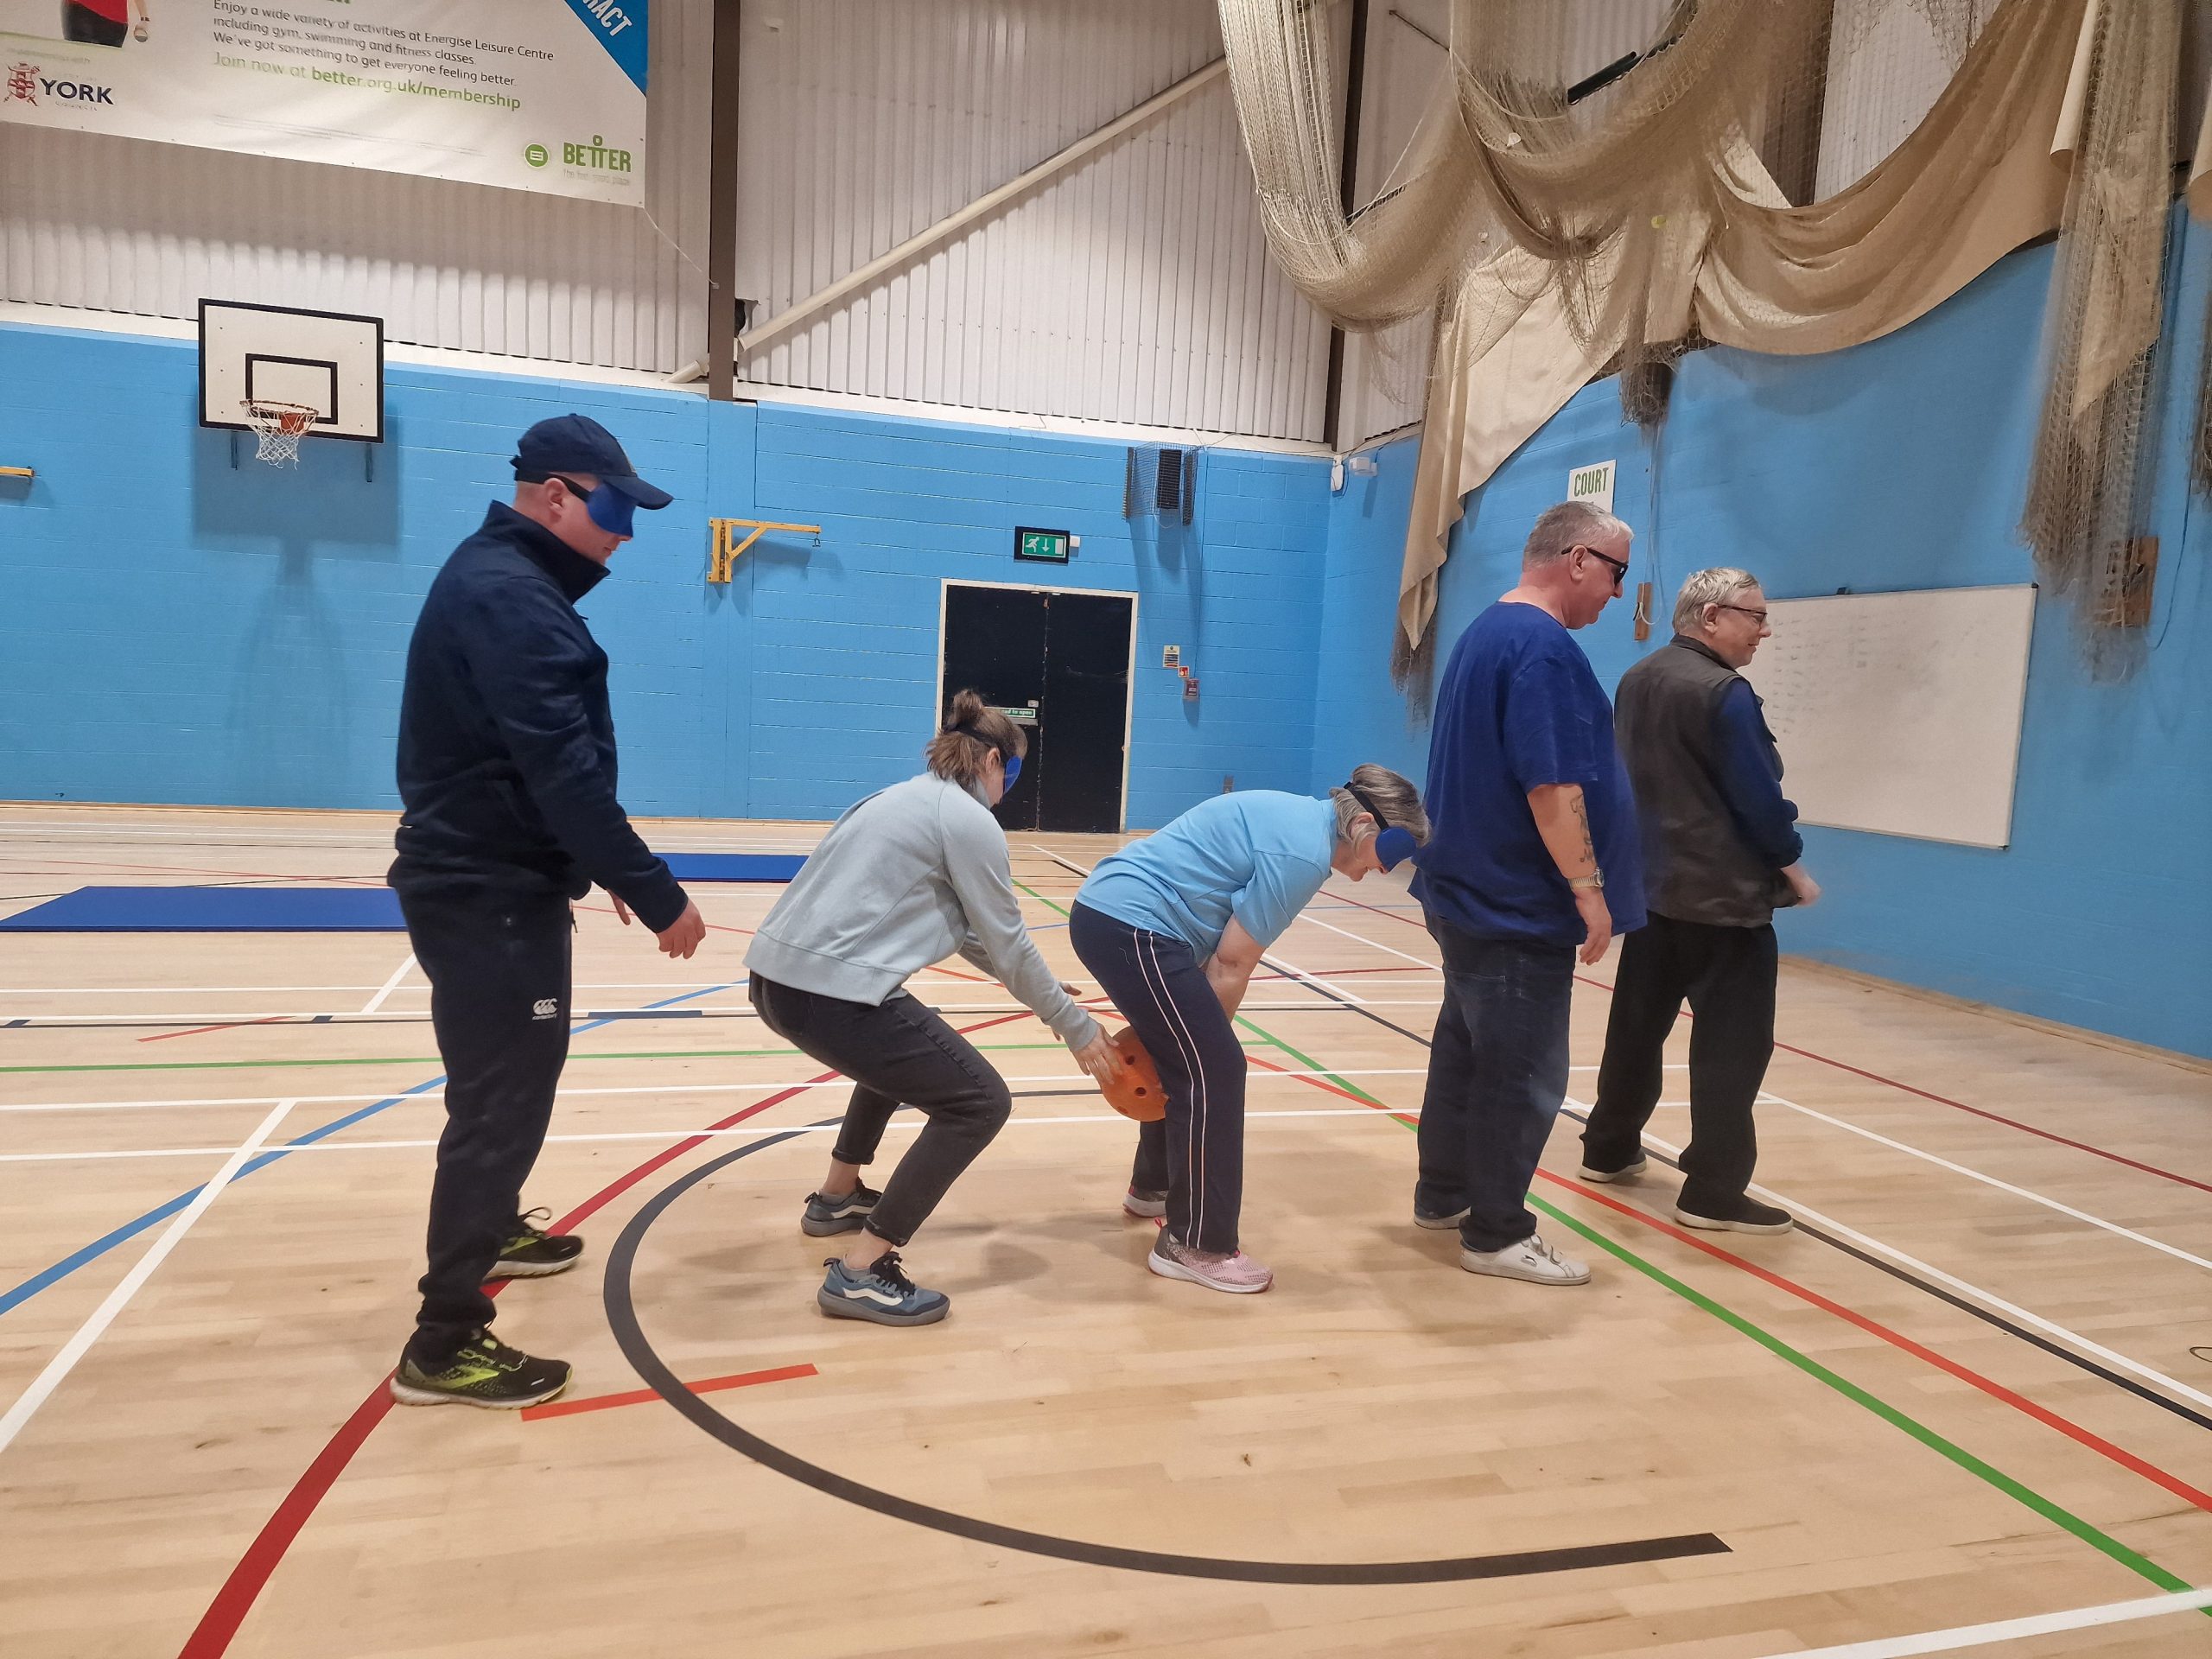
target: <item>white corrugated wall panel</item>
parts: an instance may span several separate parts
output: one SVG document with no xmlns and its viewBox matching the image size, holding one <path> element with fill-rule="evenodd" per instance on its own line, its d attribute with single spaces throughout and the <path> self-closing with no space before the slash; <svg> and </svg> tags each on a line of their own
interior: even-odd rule
<svg viewBox="0 0 2212 1659">
<path fill-rule="evenodd" d="M 1447 54 L 1439 43 L 1450 38 L 1452 9 L 1447 0 L 1373 0 L 1370 13 L 1367 64 L 1356 201 L 1368 201 L 1389 187 L 1421 119 L 1447 92 Z M 1523 6 L 1511 15 L 1520 34 L 1511 49 L 1518 61 L 1559 65 L 1568 85 L 1653 43 L 1674 7 L 1674 0 L 1605 0 L 1605 3 L 1554 10 Z M 1422 316 L 1373 334 L 1348 337 L 1339 441 L 1346 449 L 1419 420 L 1424 409 L 1431 321 Z"/>
<path fill-rule="evenodd" d="M 1320 433 L 1327 327 L 1268 261 L 1225 77 L 746 359 L 745 381 L 971 410 L 1310 440 Z M 740 291 L 760 321 L 779 314 L 1051 156 L 1221 55 L 1214 11 L 1200 0 L 1133 0 L 1088 8 L 1038 0 L 746 0 L 741 105 Z"/>
<path fill-rule="evenodd" d="M 1951 53 L 1967 41 L 1943 40 L 1928 14 L 1902 0 L 1835 0 L 1817 172 L 1817 196 L 1826 198 L 1850 187 L 1894 150 L 1923 120 L 1956 71 Z M 2000 0 L 1968 0 L 1968 4 L 1946 9 L 1967 23 L 1969 40 L 1986 23 Z"/>
<path fill-rule="evenodd" d="M 664 0 L 653 11 L 645 210 L 468 184 L 16 125 L 0 128 L 0 298 L 145 316 L 192 318 L 201 296 L 379 315 L 396 341 L 547 361 L 669 372 L 701 353 L 705 338 L 704 279 L 673 244 L 704 264 L 711 8 L 702 0 Z"/>
</svg>

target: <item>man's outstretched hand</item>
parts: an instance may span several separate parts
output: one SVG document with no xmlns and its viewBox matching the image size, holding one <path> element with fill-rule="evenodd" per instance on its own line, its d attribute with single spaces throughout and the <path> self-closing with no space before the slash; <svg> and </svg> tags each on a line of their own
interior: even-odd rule
<svg viewBox="0 0 2212 1659">
<path fill-rule="evenodd" d="M 673 958 L 688 960 L 703 943 L 706 925 L 695 901 L 687 900 L 685 909 L 674 924 L 658 933 L 658 949 Z M 620 897 L 610 894 L 617 916 L 623 925 L 629 925 L 632 920 L 632 912 Z"/>
</svg>

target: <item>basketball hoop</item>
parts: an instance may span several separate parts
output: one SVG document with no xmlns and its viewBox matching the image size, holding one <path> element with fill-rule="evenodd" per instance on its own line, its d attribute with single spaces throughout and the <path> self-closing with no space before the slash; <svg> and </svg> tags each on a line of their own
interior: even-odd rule
<svg viewBox="0 0 2212 1659">
<path fill-rule="evenodd" d="M 299 439 L 319 416 L 319 410 L 311 406 L 284 402 L 249 399 L 243 403 L 247 424 L 257 436 L 257 460 L 273 465 L 296 465 Z"/>
</svg>

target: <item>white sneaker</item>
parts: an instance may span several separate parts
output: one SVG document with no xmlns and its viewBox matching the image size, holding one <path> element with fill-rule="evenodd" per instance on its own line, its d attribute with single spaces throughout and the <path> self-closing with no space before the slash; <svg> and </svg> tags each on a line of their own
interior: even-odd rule
<svg viewBox="0 0 2212 1659">
<path fill-rule="evenodd" d="M 1531 1235 L 1529 1238 L 1497 1251 L 1479 1252 L 1462 1248 L 1459 1264 L 1468 1272 L 1554 1285 L 1579 1285 L 1590 1281 L 1591 1270 L 1586 1264 L 1562 1255 L 1539 1235 Z"/>
<path fill-rule="evenodd" d="M 1586 1163 L 1578 1167 L 1578 1179 L 1592 1183 L 1607 1184 L 1631 1179 L 1642 1175 L 1648 1167 L 1648 1160 L 1639 1156 L 1632 1164 L 1616 1170 L 1607 1171 L 1593 1167 Z"/>
</svg>

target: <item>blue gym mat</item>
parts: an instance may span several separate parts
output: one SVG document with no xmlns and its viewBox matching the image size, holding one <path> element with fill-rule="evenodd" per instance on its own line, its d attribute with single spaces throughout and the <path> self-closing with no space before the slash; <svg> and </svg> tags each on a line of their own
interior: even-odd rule
<svg viewBox="0 0 2212 1659">
<path fill-rule="evenodd" d="M 385 887 L 315 888 L 305 887 L 87 887 L 0 919 L 0 931 L 55 932 L 287 931 L 402 931 L 404 928 L 396 893 Z"/>
<path fill-rule="evenodd" d="M 794 878 L 805 861 L 802 855 L 783 855 L 692 853 L 662 853 L 661 856 L 678 880 L 705 882 L 788 882 Z"/>
</svg>

